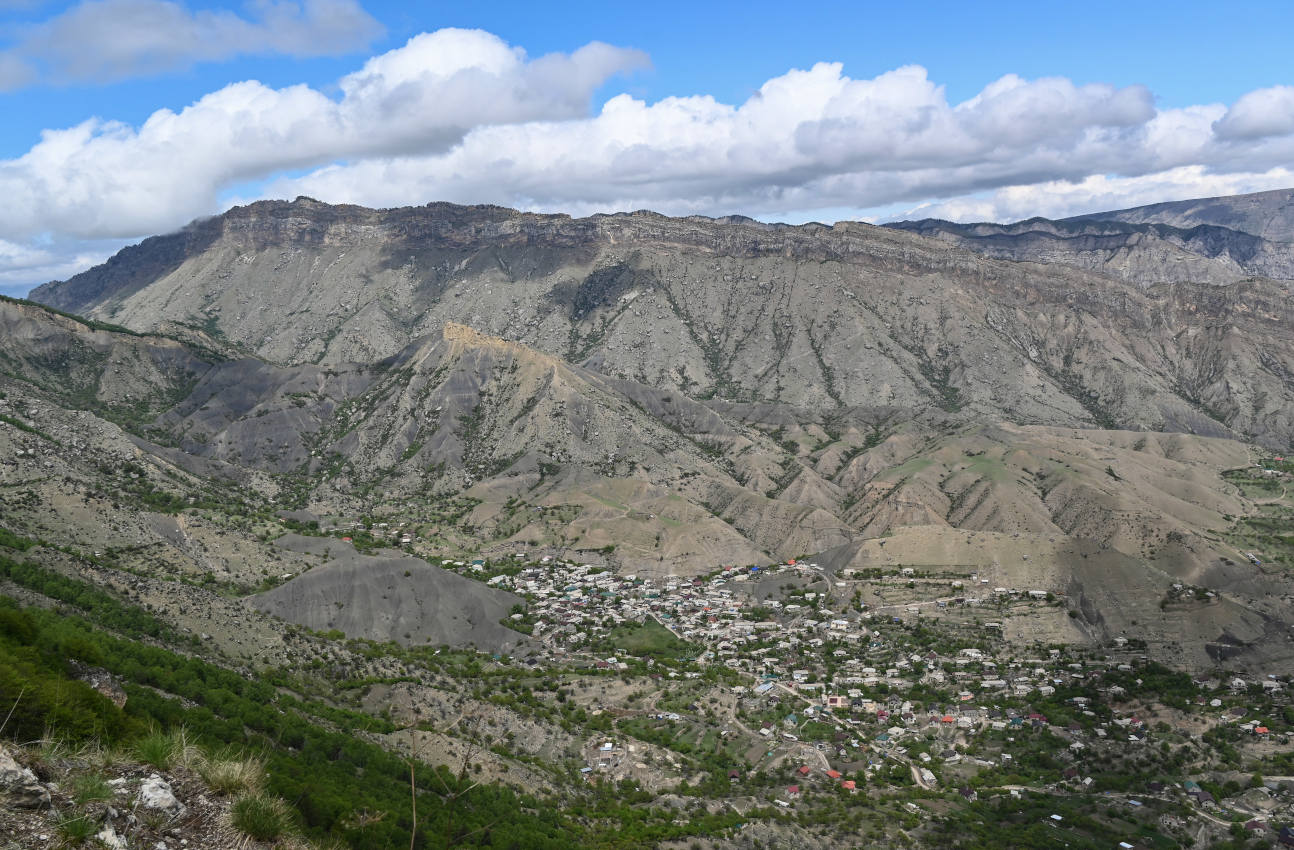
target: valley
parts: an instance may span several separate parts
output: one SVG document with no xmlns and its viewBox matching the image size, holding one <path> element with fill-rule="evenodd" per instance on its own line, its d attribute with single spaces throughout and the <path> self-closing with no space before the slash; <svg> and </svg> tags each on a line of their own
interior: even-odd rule
<svg viewBox="0 0 1294 850">
<path fill-rule="evenodd" d="M 880 847 L 1076 846 L 1248 846 L 1294 820 L 1290 687 L 1294 659 L 1293 342 L 1280 215 L 1244 240 L 1250 218 L 1159 221 L 1126 211 L 1108 219 L 988 226 L 783 225 L 638 213 L 582 219 L 447 205 L 375 211 L 302 199 L 254 204 L 124 250 L 105 265 L 0 305 L 0 634 L 28 666 L 0 666 L 0 691 L 28 735 L 87 666 L 126 694 L 125 710 L 88 694 L 68 714 L 105 740 L 186 728 L 206 747 L 266 760 L 268 790 L 295 805 L 296 840 L 385 846 L 825 847 L 853 841 Z"/>
</svg>

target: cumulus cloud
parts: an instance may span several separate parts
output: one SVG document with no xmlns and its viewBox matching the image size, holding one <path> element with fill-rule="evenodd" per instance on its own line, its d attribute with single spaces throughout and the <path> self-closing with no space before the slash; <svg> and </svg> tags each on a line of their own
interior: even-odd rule
<svg viewBox="0 0 1294 850">
<path fill-rule="evenodd" d="M 1058 219 L 1092 212 L 1117 210 L 1167 201 L 1231 195 L 1294 187 L 1294 167 L 1275 167 L 1261 173 L 1216 173 L 1198 165 L 1180 167 L 1152 174 L 1134 177 L 1093 175 L 1078 181 L 1046 181 L 1034 184 L 1003 187 L 982 197 L 955 198 L 947 201 L 921 204 L 888 218 L 892 220 L 936 218 L 962 222 L 1011 222 L 1037 216 Z"/>
<path fill-rule="evenodd" d="M 172 0 L 86 0 L 45 22 L 19 30 L 16 42 L 0 53 L 0 89 L 14 89 L 41 79 L 56 83 L 82 81 L 105 82 L 185 68 L 200 62 L 222 60 L 238 55 L 280 53 L 296 56 L 335 55 L 364 47 L 383 30 L 380 25 L 354 0 L 304 0 L 297 2 L 261 2 L 252 7 L 255 14 L 247 19 L 227 10 L 191 10 Z"/>
<path fill-rule="evenodd" d="M 30 243 L 18 243 L 0 239 L 0 294 L 23 295 L 32 283 L 66 278 L 92 265 L 102 262 L 125 245 L 125 241 L 117 240 L 102 242 L 60 238 Z"/>
<path fill-rule="evenodd" d="M 823 63 L 769 80 L 745 103 L 730 106 L 705 96 L 669 98 L 651 104 L 624 94 L 609 100 L 598 115 L 575 121 L 525 123 L 476 128 L 449 152 L 374 158 L 334 165 L 271 185 L 271 195 L 297 194 L 369 204 L 394 205 L 433 198 L 469 202 L 489 201 L 531 208 L 577 212 L 647 207 L 673 213 L 741 213 L 774 217 L 787 212 L 847 208 L 861 211 L 906 201 L 972 195 L 1005 187 L 1080 181 L 1097 174 L 1131 179 L 1195 165 L 1214 171 L 1259 173 L 1292 160 L 1294 133 L 1246 140 L 1221 139 L 1216 128 L 1228 111 L 1219 104 L 1157 111 L 1150 92 L 1141 86 L 1078 85 L 1058 77 L 1030 81 L 1011 75 L 994 82 L 973 98 L 954 105 L 920 66 L 907 66 L 865 81 L 847 77 L 839 64 Z"/>
<path fill-rule="evenodd" d="M 566 54 L 529 58 L 523 50 L 482 31 L 443 30 L 418 36 L 337 81 L 336 95 L 302 85 L 276 89 L 252 81 L 230 85 L 179 111 L 159 110 L 139 126 L 96 120 L 46 133 L 26 155 L 0 163 L 0 237 L 16 244 L 49 233 L 82 238 L 126 238 L 171 229 L 196 216 L 217 212 L 232 189 L 255 181 L 264 187 L 256 197 L 311 197 L 383 207 L 443 200 L 584 213 L 649 207 L 663 212 L 811 217 L 820 210 L 825 220 L 911 206 L 914 215 L 991 219 L 1068 215 L 1162 200 L 1294 185 L 1294 110 L 1288 86 L 1252 92 L 1234 102 L 1158 110 L 1148 89 L 1006 75 L 959 104 L 919 66 L 905 66 L 869 79 L 850 78 L 840 64 L 826 62 L 771 78 L 743 103 L 727 104 L 705 94 L 648 101 L 622 93 L 590 113 L 591 96 L 610 76 L 647 65 L 643 53 L 595 43 Z"/>
<path fill-rule="evenodd" d="M 646 59 L 638 52 L 594 43 L 569 54 L 530 59 L 487 32 L 449 29 L 419 36 L 340 81 L 342 96 L 337 100 L 304 85 L 275 90 L 256 82 L 236 83 L 206 96 L 182 111 L 158 110 L 138 128 L 94 119 L 64 130 L 44 131 L 40 142 L 20 158 L 0 162 L 0 193 L 11 201 L 0 208 L 0 238 L 52 232 L 90 237 L 122 237 L 170 229 L 189 219 L 214 211 L 217 197 L 226 187 L 283 170 L 304 168 L 341 158 L 382 157 L 413 149 L 432 154 L 447 150 L 472 129 L 497 123 L 569 118 L 586 113 L 592 92 L 612 73 L 640 66 Z"/>
<path fill-rule="evenodd" d="M 1220 138 L 1231 140 L 1247 140 L 1294 134 L 1294 86 L 1275 86 L 1246 93 L 1213 125 Z"/>
</svg>

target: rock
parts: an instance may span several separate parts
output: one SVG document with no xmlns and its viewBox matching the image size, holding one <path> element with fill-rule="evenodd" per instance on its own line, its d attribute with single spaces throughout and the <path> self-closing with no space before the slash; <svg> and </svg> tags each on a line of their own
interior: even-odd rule
<svg viewBox="0 0 1294 850">
<path fill-rule="evenodd" d="M 31 770 L 20 765 L 5 748 L 0 747 L 0 789 L 9 789 L 9 803 L 13 808 L 40 809 L 51 805 L 50 791 L 38 782 Z"/>
<path fill-rule="evenodd" d="M 51 804 L 51 798 L 48 789 L 38 783 L 33 781 L 13 787 L 10 791 L 10 805 L 15 808 L 28 809 L 39 809 L 48 808 Z"/>
<path fill-rule="evenodd" d="M 115 832 L 114 827 L 109 823 L 96 835 L 96 839 L 110 850 L 127 850 L 128 846 L 125 840 Z"/>
<path fill-rule="evenodd" d="M 108 671 L 98 668 L 92 668 L 79 665 L 76 671 L 76 678 L 86 683 L 112 702 L 118 708 L 124 708 L 127 701 L 127 695 L 120 682 L 115 679 Z"/>
<path fill-rule="evenodd" d="M 173 816 L 177 816 L 185 811 L 185 807 L 176 797 L 170 784 L 158 774 L 152 774 L 141 783 L 139 795 L 139 804 L 146 808 L 162 811 Z"/>
<path fill-rule="evenodd" d="M 6 789 L 27 783 L 36 782 L 36 777 L 30 770 L 20 765 L 4 747 L 0 745 L 0 789 Z"/>
</svg>

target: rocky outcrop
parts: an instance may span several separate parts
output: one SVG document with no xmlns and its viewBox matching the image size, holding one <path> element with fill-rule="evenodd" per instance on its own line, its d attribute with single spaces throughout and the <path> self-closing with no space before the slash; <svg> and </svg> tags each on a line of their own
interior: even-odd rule
<svg viewBox="0 0 1294 850">
<path fill-rule="evenodd" d="M 69 665 L 74 678 L 87 684 L 111 702 L 119 709 L 124 708 L 128 700 L 127 694 L 119 680 L 106 670 L 100 668 L 90 667 L 77 662 L 73 662 Z"/>
<path fill-rule="evenodd" d="M 51 804 L 51 795 L 49 789 L 39 782 L 35 774 L 29 769 L 19 764 L 4 746 L 0 744 L 0 792 L 7 794 L 7 802 L 10 807 L 18 809 L 47 809 Z"/>
<path fill-rule="evenodd" d="M 179 817 L 185 812 L 186 808 L 177 798 L 170 783 L 155 772 L 143 780 L 140 784 L 138 795 L 138 802 L 141 807 L 161 813 L 171 818 Z"/>
</svg>

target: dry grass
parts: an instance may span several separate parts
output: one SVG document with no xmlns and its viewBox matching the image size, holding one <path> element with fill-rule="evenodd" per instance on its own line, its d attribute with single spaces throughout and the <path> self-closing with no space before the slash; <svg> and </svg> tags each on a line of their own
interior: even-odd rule
<svg viewBox="0 0 1294 850">
<path fill-rule="evenodd" d="M 265 776 L 263 762 L 255 758 L 204 758 L 197 759 L 193 767 L 214 792 L 225 795 L 232 795 L 251 792 L 258 792 L 262 790 Z"/>
</svg>

